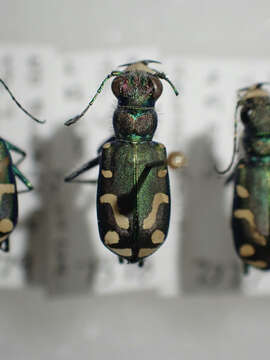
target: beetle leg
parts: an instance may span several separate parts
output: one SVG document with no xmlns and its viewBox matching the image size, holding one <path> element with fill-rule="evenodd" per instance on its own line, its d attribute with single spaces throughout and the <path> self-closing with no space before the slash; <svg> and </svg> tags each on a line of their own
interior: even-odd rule
<svg viewBox="0 0 270 360">
<path fill-rule="evenodd" d="M 65 177 L 64 181 L 67 182 L 85 183 L 92 184 L 96 184 L 97 182 L 97 180 L 73 180 L 77 177 L 83 173 L 96 166 L 99 164 L 100 157 L 99 156 L 89 161 L 80 168 L 72 173 L 66 177 Z"/>
<path fill-rule="evenodd" d="M 175 152 L 170 154 L 168 158 L 165 160 L 161 160 L 150 163 L 146 165 L 140 176 L 138 180 L 137 187 L 138 192 L 139 190 L 143 184 L 150 172 L 152 168 L 164 166 L 168 165 L 174 169 L 180 167 L 185 166 L 186 162 L 186 159 L 182 153 L 179 152 Z"/>
<path fill-rule="evenodd" d="M 0 249 L 5 252 L 9 252 L 9 247 L 10 249 L 9 244 L 9 238 L 6 239 L 0 243 Z"/>
<path fill-rule="evenodd" d="M 123 258 L 119 256 L 118 259 L 120 264 L 123 264 L 124 263 L 124 259 Z"/>
<path fill-rule="evenodd" d="M 145 165 L 145 166 L 138 179 L 137 184 L 135 184 L 132 188 L 129 193 L 120 196 L 117 201 L 119 209 L 122 214 L 124 213 L 126 214 L 132 211 L 132 210 L 134 206 L 134 199 L 136 199 L 136 194 L 139 193 L 139 192 L 145 181 L 150 172 L 153 168 L 163 166 L 167 164 L 165 160 L 160 160 Z"/>
<path fill-rule="evenodd" d="M 143 259 L 139 261 L 138 264 L 139 267 L 143 267 L 144 265 L 144 260 Z"/>
<path fill-rule="evenodd" d="M 166 165 L 166 160 L 159 160 L 161 161 L 157 161 L 147 164 L 140 175 L 138 179 L 137 185 L 136 187 L 136 191 L 139 191 L 145 181 L 151 170 L 152 169 L 156 167 L 158 167 Z"/>
<path fill-rule="evenodd" d="M 21 154 L 21 158 L 14 164 L 17 166 L 24 160 L 26 156 L 26 152 L 21 149 L 13 144 L 9 142 L 6 139 L 5 142 L 7 146 L 8 150 L 13 151 L 19 154 L 20 156 Z"/>
<path fill-rule="evenodd" d="M 243 263 L 243 273 L 244 275 L 248 275 L 249 271 L 250 265 L 249 265 L 245 263 Z"/>
<path fill-rule="evenodd" d="M 18 191 L 18 193 L 25 193 L 30 191 L 34 188 L 30 181 L 24 176 L 22 172 L 18 169 L 16 165 L 13 165 L 12 168 L 15 175 L 16 176 L 17 176 L 20 181 L 25 185 L 27 189 Z"/>
<path fill-rule="evenodd" d="M 238 166 L 242 163 L 244 164 L 245 163 L 242 158 L 241 160 L 239 160 L 231 173 L 227 179 L 226 178 L 225 185 L 231 184 L 229 183 L 234 182 L 236 173 Z"/>
</svg>

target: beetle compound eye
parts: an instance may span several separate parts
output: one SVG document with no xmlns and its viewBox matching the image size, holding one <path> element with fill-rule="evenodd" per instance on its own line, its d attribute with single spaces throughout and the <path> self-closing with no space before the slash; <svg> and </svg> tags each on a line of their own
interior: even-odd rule
<svg viewBox="0 0 270 360">
<path fill-rule="evenodd" d="M 131 78 L 131 79 L 120 77 L 118 77 L 114 79 L 112 83 L 112 90 L 115 96 L 118 98 L 121 96 L 125 97 L 129 97 L 136 86 L 133 84 L 135 80 Z"/>
<path fill-rule="evenodd" d="M 111 86 L 113 94 L 114 94 L 118 99 L 121 93 L 121 86 L 123 82 L 123 79 L 121 77 L 117 77 L 112 81 L 112 85 Z"/>
<path fill-rule="evenodd" d="M 163 90 L 163 86 L 161 82 L 158 78 L 152 77 L 151 76 L 151 80 L 153 84 L 154 89 L 153 93 L 153 97 L 155 100 L 159 98 L 161 95 Z"/>
<path fill-rule="evenodd" d="M 244 124 L 248 124 L 250 121 L 253 115 L 254 111 L 252 108 L 243 108 L 241 111 L 241 119 L 243 123 Z"/>
</svg>

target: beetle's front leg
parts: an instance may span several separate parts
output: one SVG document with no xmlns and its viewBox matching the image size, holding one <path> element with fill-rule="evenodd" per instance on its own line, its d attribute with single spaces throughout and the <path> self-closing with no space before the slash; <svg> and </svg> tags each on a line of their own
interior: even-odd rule
<svg viewBox="0 0 270 360">
<path fill-rule="evenodd" d="M 30 191 L 34 189 L 33 185 L 32 184 L 23 174 L 17 167 L 16 165 L 13 165 L 13 171 L 17 178 L 25 185 L 27 189 L 18 191 L 18 193 L 25 193 Z"/>
<path fill-rule="evenodd" d="M 165 166 L 169 166 L 174 169 L 179 168 L 180 168 L 186 165 L 187 161 L 185 156 L 180 152 L 171 152 L 167 159 L 163 160 L 155 161 L 146 165 L 140 176 L 138 180 L 137 187 L 137 191 L 140 191 L 139 190 L 145 181 L 151 170 L 152 169 L 158 167 Z"/>
<path fill-rule="evenodd" d="M 67 182 L 85 183 L 90 184 L 96 184 L 97 182 L 97 180 L 73 180 L 76 178 L 80 175 L 94 167 L 98 165 L 100 160 L 100 156 L 99 156 L 91 160 L 86 163 L 81 167 L 77 170 L 72 173 L 66 177 L 65 177 L 64 181 Z"/>
<path fill-rule="evenodd" d="M 9 239 L 8 236 L 5 240 L 1 241 L 0 245 L 0 249 L 5 252 L 9 252 L 10 247 L 9 243 Z"/>
<path fill-rule="evenodd" d="M 26 156 L 26 152 L 13 144 L 6 140 L 5 141 L 5 142 L 7 146 L 8 150 L 13 151 L 17 153 L 21 156 L 15 164 L 17 166 L 24 160 Z"/>
</svg>

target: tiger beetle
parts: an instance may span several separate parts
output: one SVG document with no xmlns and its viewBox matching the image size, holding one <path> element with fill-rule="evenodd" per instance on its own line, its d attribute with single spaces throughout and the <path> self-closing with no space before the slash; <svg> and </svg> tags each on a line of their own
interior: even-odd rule
<svg viewBox="0 0 270 360">
<path fill-rule="evenodd" d="M 32 190 L 33 188 L 31 183 L 22 173 L 18 168 L 18 165 L 26 158 L 26 153 L 21 149 L 4 139 L 0 137 L 0 249 L 5 252 L 9 252 L 9 235 L 14 229 L 17 223 L 18 213 L 18 201 L 17 197 L 18 193 L 24 193 Z M 46 121 L 42 121 L 33 116 L 26 110 L 22 106 L 16 99 L 4 81 L 0 78 L 0 83 L 2 84 L 18 107 L 31 118 L 38 123 L 43 123 Z M 27 189 L 17 192 L 16 177 L 25 185 Z M 17 162 L 13 163 L 10 152 L 13 151 L 21 156 Z"/>
<path fill-rule="evenodd" d="M 121 263 L 126 259 L 128 263 L 138 263 L 139 267 L 143 265 L 144 258 L 152 254 L 163 244 L 169 228 L 170 208 L 170 192 L 167 165 L 176 168 L 184 165 L 185 159 L 182 153 L 174 152 L 167 159 L 165 145 L 151 141 L 157 126 L 157 114 L 154 107 L 156 101 L 162 93 L 163 87 L 160 79 L 167 81 L 178 96 L 178 91 L 164 73 L 158 71 L 148 67 L 148 63 L 160 63 L 152 60 L 144 60 L 122 65 L 126 68 L 122 71 L 112 71 L 102 82 L 96 93 L 82 113 L 65 122 L 68 126 L 78 121 L 93 103 L 108 79 L 115 77 L 112 83 L 112 91 L 119 101 L 113 116 L 113 124 L 115 135 L 106 141 L 99 149 L 98 156 L 65 178 L 66 183 L 73 181 L 76 177 L 95 166 L 100 165 L 97 190 L 97 215 L 100 238 L 105 246 L 111 251 L 118 256 Z M 93 183 L 95 180 L 75 180 L 75 182 Z"/>
<path fill-rule="evenodd" d="M 231 163 L 227 169 L 220 173 L 225 173 L 231 169 L 237 152 L 237 118 L 238 110 L 240 110 L 240 117 L 244 126 L 243 145 L 245 156 L 237 163 L 236 168 L 229 180 L 234 179 L 234 195 L 232 221 L 233 236 L 236 250 L 244 265 L 244 271 L 246 274 L 250 265 L 261 270 L 270 270 L 270 94 L 264 87 L 267 83 L 257 83 L 255 85 L 238 90 L 238 100 L 235 113 L 234 138 L 234 149 Z"/>
</svg>

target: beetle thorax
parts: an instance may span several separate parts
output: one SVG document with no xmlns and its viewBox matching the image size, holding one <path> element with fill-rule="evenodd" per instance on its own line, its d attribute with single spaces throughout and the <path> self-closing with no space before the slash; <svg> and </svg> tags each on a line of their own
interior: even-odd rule
<svg viewBox="0 0 270 360">
<path fill-rule="evenodd" d="M 157 115 L 154 109 L 142 110 L 134 110 L 118 107 L 115 111 L 113 118 L 113 124 L 115 132 L 116 137 L 130 141 L 138 141 L 151 140 L 153 136 L 157 126 Z"/>
<path fill-rule="evenodd" d="M 258 96 L 246 100 L 241 110 L 241 119 L 245 127 L 244 146 L 247 152 L 255 155 L 262 156 L 270 155 L 270 98 L 266 96 Z"/>
</svg>

